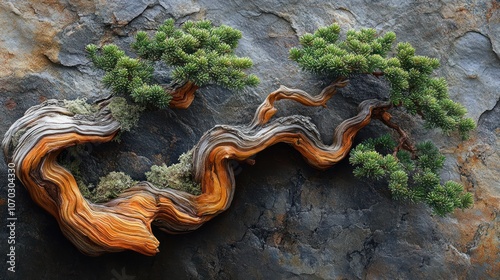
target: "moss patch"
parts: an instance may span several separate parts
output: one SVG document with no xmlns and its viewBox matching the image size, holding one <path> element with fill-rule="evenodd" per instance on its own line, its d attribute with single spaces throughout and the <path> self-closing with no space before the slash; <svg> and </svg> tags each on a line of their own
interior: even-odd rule
<svg viewBox="0 0 500 280">
<path fill-rule="evenodd" d="M 64 107 L 74 114 L 86 115 L 90 115 L 96 113 L 98 110 L 97 106 L 87 103 L 87 99 L 85 98 L 78 98 L 74 100 L 63 100 L 64 104 Z"/>
<path fill-rule="evenodd" d="M 111 114 L 121 125 L 121 131 L 129 131 L 136 126 L 140 116 L 140 114 L 145 108 L 140 106 L 134 105 L 130 105 L 125 98 L 121 97 L 114 97 L 107 107 L 111 110 Z"/>
<path fill-rule="evenodd" d="M 69 147 L 62 152 L 58 157 L 58 163 L 70 172 L 74 177 L 81 192 L 84 197 L 89 198 L 91 195 L 90 190 L 93 189 L 93 184 L 87 185 L 80 171 L 80 166 L 82 163 L 82 158 L 88 157 L 91 154 L 86 144 L 82 145 L 77 145 Z"/>
<path fill-rule="evenodd" d="M 150 171 L 146 173 L 147 180 L 159 188 L 171 188 L 181 190 L 196 195 L 201 194 L 201 186 L 192 180 L 192 150 L 180 155 L 179 159 L 179 163 L 168 166 L 164 164 L 160 166 L 156 165 L 152 166 Z"/>
<path fill-rule="evenodd" d="M 109 201 L 115 198 L 126 190 L 139 183 L 123 172 L 111 172 L 107 175 L 102 177 L 95 188 L 92 184 L 86 185 L 79 169 L 80 162 L 79 157 L 86 153 L 84 147 L 76 146 L 67 149 L 65 157 L 60 158 L 60 163 L 72 173 L 76 180 L 81 193 L 85 198 L 94 203 L 101 203 Z M 155 165 L 151 167 L 150 171 L 145 174 L 148 181 L 160 189 L 169 188 L 180 190 L 196 195 L 201 194 L 201 186 L 192 180 L 192 150 L 180 155 L 178 163 L 168 166 L 164 164 L 160 166 Z"/>
<path fill-rule="evenodd" d="M 122 172 L 111 172 L 105 176 L 100 178 L 100 181 L 95 189 L 91 192 L 89 197 L 86 197 L 93 202 L 105 202 L 117 197 L 121 193 L 127 189 L 131 187 L 138 182 L 133 180 L 130 176 Z"/>
</svg>

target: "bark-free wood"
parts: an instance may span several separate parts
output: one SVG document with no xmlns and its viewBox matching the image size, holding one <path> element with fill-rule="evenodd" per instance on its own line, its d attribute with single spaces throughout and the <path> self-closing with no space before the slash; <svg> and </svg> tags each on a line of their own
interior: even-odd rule
<svg viewBox="0 0 500 280">
<path fill-rule="evenodd" d="M 152 224 L 168 232 L 177 233 L 195 230 L 207 221 L 228 208 L 232 200 L 235 189 L 234 173 L 230 165 L 231 160 L 243 161 L 270 146 L 280 142 L 287 143 L 300 152 L 308 163 L 317 168 L 324 169 L 333 165 L 345 157 L 351 148 L 354 136 L 375 117 L 390 107 L 390 103 L 373 100 L 365 101 L 359 105 L 359 113 L 354 117 L 344 121 L 335 129 L 332 145 L 325 145 L 321 140 L 316 127 L 308 118 L 297 115 L 270 120 L 275 113 L 274 100 L 289 99 L 311 106 L 324 105 L 338 88 L 345 86 L 346 80 L 338 80 L 317 96 L 312 96 L 303 91 L 281 87 L 270 95 L 257 111 L 253 121 L 249 126 L 236 126 L 218 125 L 204 134 L 193 150 L 193 178 L 202 185 L 202 194 L 197 196 L 173 189 L 159 189 L 147 182 L 142 182 L 124 192 L 117 198 L 102 204 L 93 204 L 83 198 L 71 173 L 56 163 L 58 153 L 69 146 L 90 142 L 109 142 L 120 129 L 120 124 L 112 117 L 104 102 L 98 114 L 91 116 L 74 115 L 64 108 L 61 102 L 50 100 L 28 110 L 25 115 L 13 124 L 6 134 L 2 143 L 6 159 L 15 164 L 17 176 L 27 189 L 34 201 L 56 218 L 64 235 L 83 253 L 93 255 L 124 250 L 133 250 L 146 255 L 157 254 L 159 242 L 150 231 Z"/>
<path fill-rule="evenodd" d="M 195 96 L 195 93 L 199 87 L 192 82 L 188 81 L 187 82 L 173 89 L 167 89 L 167 91 L 173 96 L 168 107 L 180 109 L 185 109 L 189 107 L 193 101 Z"/>
</svg>

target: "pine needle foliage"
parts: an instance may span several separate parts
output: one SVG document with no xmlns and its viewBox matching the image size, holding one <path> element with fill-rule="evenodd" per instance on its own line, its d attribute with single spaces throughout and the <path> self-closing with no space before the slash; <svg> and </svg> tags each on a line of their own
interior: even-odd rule
<svg viewBox="0 0 500 280">
<path fill-rule="evenodd" d="M 102 83 L 111 89 L 113 95 L 129 96 L 136 102 L 143 105 L 152 105 L 159 108 L 164 108 L 168 106 L 172 96 L 163 86 L 153 83 L 154 62 L 162 60 L 168 67 L 173 67 L 172 78 L 176 84 L 182 84 L 189 81 L 200 87 L 210 84 L 217 84 L 232 89 L 241 89 L 247 86 L 256 86 L 260 81 L 255 75 L 244 73 L 254 64 L 250 58 L 237 56 L 233 53 L 242 36 L 241 32 L 226 25 L 215 27 L 209 20 L 197 21 L 188 21 L 179 28 L 175 27 L 173 19 L 169 19 L 159 26 L 156 33 L 151 37 L 144 31 L 138 32 L 131 46 L 137 57 L 132 58 L 116 45 L 112 44 L 104 45 L 101 49 L 92 43 L 85 48 L 94 66 L 105 71 Z"/>
<path fill-rule="evenodd" d="M 137 58 L 132 58 L 127 55 L 117 45 L 111 44 L 105 45 L 100 49 L 95 45 L 91 44 L 85 47 L 90 59 L 96 68 L 104 70 L 105 74 L 102 81 L 106 87 L 111 89 L 112 94 L 116 96 L 131 97 L 133 101 L 143 105 L 152 105 L 159 108 L 167 108 L 171 99 L 171 95 L 167 92 L 158 84 L 152 84 L 154 69 L 151 63 Z"/>
<path fill-rule="evenodd" d="M 137 33 L 136 40 L 131 46 L 141 58 L 154 61 L 163 60 L 167 65 L 175 67 L 172 76 L 177 82 L 192 81 L 199 87 L 209 84 L 217 84 L 232 89 L 241 89 L 247 86 L 256 86 L 260 80 L 254 75 L 249 75 L 242 71 L 251 68 L 253 64 L 251 58 L 235 56 L 234 51 L 242 35 L 240 31 L 225 25 L 216 27 L 208 20 L 196 21 L 188 21 L 179 28 L 175 28 L 173 19 L 168 19 L 160 26 L 154 36 L 150 38 L 147 33 L 142 31 Z"/>
<path fill-rule="evenodd" d="M 396 36 L 394 32 L 387 32 L 381 35 L 374 29 L 349 30 L 342 39 L 338 23 L 317 29 L 313 34 L 307 33 L 299 38 L 300 46 L 290 49 L 289 57 L 298 63 L 303 70 L 331 78 L 342 77 L 347 79 L 350 75 L 369 74 L 384 78 L 390 85 L 389 98 L 394 107 L 404 107 L 409 114 L 422 116 L 426 128 L 439 128 L 445 133 L 457 132 L 465 139 L 475 127 L 475 121 L 465 117 L 466 109 L 460 104 L 451 100 L 448 93 L 448 86 L 444 78 L 433 77 L 433 71 L 439 67 L 439 61 L 435 58 L 417 55 L 409 42 L 396 43 Z M 379 138 L 367 140 L 352 150 L 350 156 L 350 163 L 355 166 L 354 172 L 355 176 L 376 180 L 386 180 L 393 197 L 414 202 L 426 202 L 437 215 L 444 215 L 458 208 L 467 208 L 473 204 L 472 194 L 465 192 L 462 185 L 451 181 L 441 184 L 439 175 L 444 163 L 444 158 L 433 144 L 429 142 L 418 144 L 413 154 L 400 148 L 389 135 Z"/>
<path fill-rule="evenodd" d="M 420 116 L 424 119 L 426 128 L 441 128 L 445 133 L 458 132 L 464 138 L 468 137 L 470 131 L 476 127 L 472 119 L 464 117 L 467 112 L 463 106 L 449 98 L 447 82 L 442 78 L 432 77 L 433 71 L 439 67 L 439 61 L 435 58 L 415 55 L 415 49 L 408 43 L 399 43 L 394 47 L 396 36 L 394 32 L 388 32 L 383 35 L 378 35 L 375 29 L 348 30 L 344 40 L 340 40 L 340 28 L 337 23 L 332 25 L 320 28 L 312 34 L 305 34 L 299 38 L 301 47 L 290 48 L 290 58 L 298 63 L 303 70 L 330 77 L 347 76 L 355 74 L 372 74 L 385 77 L 391 87 L 389 98 L 395 106 L 402 106 L 411 114 Z"/>
<path fill-rule="evenodd" d="M 349 160 L 351 164 L 355 166 L 354 173 L 356 177 L 387 181 L 390 190 L 394 199 L 405 200 L 416 203 L 423 202 L 429 205 L 435 214 L 442 216 L 452 212 L 458 208 L 463 209 L 471 207 L 473 203 L 473 198 L 471 194 L 464 191 L 463 185 L 449 180 L 442 185 L 439 174 L 443 166 L 445 158 L 431 142 L 424 142 L 417 145 L 417 155 L 414 160 L 407 151 L 399 151 L 396 156 L 392 152 L 396 146 L 394 141 L 389 135 L 378 138 L 369 139 L 358 145 L 351 151 Z"/>
</svg>

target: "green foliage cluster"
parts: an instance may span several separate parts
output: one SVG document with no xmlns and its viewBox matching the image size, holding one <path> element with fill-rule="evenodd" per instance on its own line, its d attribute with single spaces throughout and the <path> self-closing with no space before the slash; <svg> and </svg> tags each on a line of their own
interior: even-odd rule
<svg viewBox="0 0 500 280">
<path fill-rule="evenodd" d="M 167 108 L 171 99 L 171 95 L 163 89 L 163 87 L 157 84 L 152 84 L 152 81 L 154 69 L 151 63 L 135 58 L 130 57 L 122 50 L 117 46 L 113 44 L 104 45 L 100 50 L 96 45 L 91 44 L 85 47 L 94 66 L 105 71 L 105 74 L 102 80 L 103 84 L 110 89 L 114 95 L 125 96 L 131 96 L 134 101 L 141 104 L 149 105 L 153 105 L 159 108 Z"/>
<path fill-rule="evenodd" d="M 254 75 L 248 75 L 242 71 L 249 68 L 254 64 L 249 57 L 239 57 L 234 54 L 234 50 L 242 36 L 241 32 L 226 25 L 216 27 L 208 20 L 196 21 L 188 21 L 179 29 L 175 28 L 173 18 L 164 22 L 151 39 L 145 31 L 137 33 L 136 40 L 131 46 L 141 58 L 154 61 L 161 60 L 168 65 L 175 67 L 172 74 L 173 78 L 178 82 L 191 81 L 199 87 L 209 84 L 218 84 L 231 89 L 241 89 L 246 86 L 256 86 L 260 80 Z"/>
<path fill-rule="evenodd" d="M 152 166 L 150 171 L 146 173 L 147 180 L 159 188 L 171 188 L 181 190 L 196 195 L 202 194 L 200 185 L 194 182 L 191 175 L 192 169 L 192 150 L 179 156 L 179 163 L 168 166 L 164 164 L 160 166 L 156 165 Z"/>
<path fill-rule="evenodd" d="M 467 138 L 470 131 L 475 129 L 475 123 L 472 119 L 464 117 L 467 112 L 465 108 L 460 104 L 450 99 L 448 92 L 448 86 L 444 78 L 439 78 L 431 77 L 432 72 L 439 67 L 439 60 L 423 56 L 416 56 L 414 48 L 408 43 L 399 43 L 397 46 L 396 60 L 400 63 L 383 69 L 386 77 L 389 81 L 391 85 L 391 99 L 394 104 L 400 104 L 405 107 L 408 112 L 414 115 L 418 114 L 424 117 L 426 128 L 440 128 L 446 133 L 454 131 L 458 131 L 463 138 Z"/>
<path fill-rule="evenodd" d="M 348 30 L 345 40 L 340 40 L 340 27 L 336 24 L 326 27 L 320 28 L 313 34 L 306 34 L 300 37 L 301 48 L 291 48 L 290 53 L 290 58 L 298 63 L 302 69 L 318 74 L 329 76 L 342 76 L 346 77 L 353 74 L 370 74 L 383 75 L 391 85 L 390 98 L 394 105 L 405 107 L 410 114 L 419 114 L 425 121 L 426 128 L 440 128 L 447 133 L 457 130 L 465 139 L 469 132 L 475 128 L 475 122 L 469 118 L 465 118 L 466 110 L 462 105 L 449 99 L 447 83 L 443 78 L 430 77 L 434 70 L 440 66 L 437 59 L 424 56 L 416 56 L 414 48 L 408 43 L 399 43 L 394 50 L 392 49 L 397 36 L 392 32 L 388 32 L 379 37 L 375 29 Z M 387 55 L 395 53 L 392 58 Z"/>
<path fill-rule="evenodd" d="M 434 58 L 415 55 L 415 49 L 408 43 L 395 44 L 396 36 L 392 31 L 380 35 L 373 29 L 349 30 L 342 40 L 339 25 L 333 24 L 300 37 L 300 47 L 290 48 L 290 58 L 298 63 L 303 70 L 333 78 L 361 74 L 371 74 L 384 77 L 391 87 L 388 97 L 395 107 L 404 107 L 411 115 L 419 115 L 424 119 L 426 128 L 440 128 L 446 133 L 457 131 L 464 139 L 475 126 L 474 120 L 465 117 L 466 109 L 449 98 L 447 82 L 442 78 L 432 77 L 433 71 L 439 67 L 439 61 Z M 94 45 L 86 46 L 89 57 L 96 67 L 106 71 L 103 82 L 116 95 L 129 96 L 136 102 L 161 108 L 167 107 L 172 97 L 162 86 L 152 83 L 155 62 L 160 61 L 172 68 L 173 82 L 180 84 L 189 81 L 200 87 L 209 84 L 217 84 L 233 89 L 256 85 L 259 81 L 255 75 L 247 75 L 244 71 L 252 66 L 252 61 L 246 57 L 238 57 L 233 53 L 242 35 L 240 31 L 224 25 L 215 28 L 210 21 L 188 21 L 179 28 L 175 27 L 173 19 L 164 22 L 152 36 L 143 31 L 138 32 L 132 47 L 138 58 L 131 58 L 115 45 L 105 45 L 100 49 Z M 428 203 L 435 213 L 442 216 L 459 208 L 469 208 L 473 202 L 472 195 L 464 191 L 463 186 L 453 181 L 441 183 L 439 173 L 444 163 L 444 157 L 432 143 L 426 142 L 417 145 L 414 155 L 402 149 L 395 152 L 397 144 L 389 135 L 364 141 L 351 151 L 349 162 L 355 166 L 354 176 L 378 180 L 386 180 L 393 197 L 397 199 Z M 200 186 L 192 181 L 192 151 L 179 156 L 179 163 L 168 166 L 152 166 L 150 171 L 146 173 L 147 180 L 161 188 L 174 188 L 194 194 L 201 194 Z M 135 183 L 130 177 L 120 172 L 113 172 L 102 178 L 95 190 L 81 189 L 92 200 L 98 202 L 107 201 Z M 121 122 L 123 130 L 128 130 L 135 124 L 142 108 L 128 106 L 122 97 L 109 105 L 114 117 Z M 78 103 L 66 106 L 76 112 L 86 112 L 94 109 Z"/>
<path fill-rule="evenodd" d="M 151 39 L 144 30 L 137 33 L 135 42 L 131 45 L 138 57 L 132 58 L 117 46 L 113 44 L 104 45 L 101 49 L 92 43 L 86 47 L 90 59 L 96 67 L 105 71 L 102 82 L 106 87 L 110 88 L 115 95 L 130 96 L 137 103 L 163 108 L 168 107 L 172 95 L 160 85 L 152 82 L 154 70 L 154 62 L 162 60 L 167 66 L 173 67 L 172 75 L 175 82 L 181 84 L 190 81 L 199 87 L 209 84 L 218 84 L 233 89 L 240 89 L 246 86 L 256 86 L 260 80 L 253 74 L 248 75 L 243 70 L 250 68 L 253 64 L 250 58 L 235 56 L 234 51 L 241 36 L 241 32 L 226 25 L 214 27 L 210 21 L 188 21 L 180 28 L 175 28 L 173 19 L 168 19 L 160 26 L 155 34 Z"/>
<path fill-rule="evenodd" d="M 340 27 L 337 23 L 329 26 L 320 28 L 313 34 L 307 33 L 300 37 L 301 48 L 294 47 L 290 49 L 290 58 L 295 61 L 305 70 L 311 71 L 316 74 L 331 76 L 346 76 L 356 73 L 371 73 L 377 70 L 386 68 L 393 61 L 387 61 L 385 58 L 397 36 L 393 32 L 389 32 L 380 38 L 374 29 L 363 29 L 359 31 L 352 30 L 348 31 L 345 40 L 339 40 L 340 36 Z"/>
<path fill-rule="evenodd" d="M 430 142 L 426 142 L 418 144 L 416 158 L 413 160 L 409 152 L 402 150 L 398 152 L 395 157 L 392 153 L 397 145 L 389 135 L 378 138 L 369 139 L 355 147 L 351 152 L 349 160 L 351 164 L 355 166 L 354 173 L 356 177 L 364 177 L 375 180 L 387 180 L 390 191 L 395 199 L 406 200 L 413 202 L 423 202 L 428 204 L 436 214 L 443 216 L 454 211 L 457 207 L 462 209 L 471 207 L 473 203 L 473 198 L 471 194 L 466 192 L 461 184 L 449 180 L 441 185 L 439 173 L 443 166 L 445 158 L 440 154 L 438 149 Z"/>
<path fill-rule="evenodd" d="M 426 128 L 440 128 L 446 133 L 457 131 L 463 138 L 467 138 L 470 131 L 476 127 L 473 120 L 465 117 L 466 109 L 460 104 L 453 101 L 449 98 L 447 82 L 442 78 L 432 77 L 433 71 L 439 67 L 439 61 L 434 58 L 415 55 L 415 49 L 408 43 L 398 43 L 394 49 L 396 36 L 392 31 L 379 36 L 375 29 L 348 30 L 344 40 L 340 40 L 340 27 L 336 23 L 326 27 L 320 28 L 312 34 L 306 34 L 300 37 L 301 47 L 290 49 L 290 58 L 298 63 L 303 70 L 330 77 L 346 77 L 356 74 L 371 74 L 384 77 L 391 86 L 389 97 L 395 107 L 403 106 L 411 115 L 420 115 L 425 121 Z M 473 201 L 471 194 L 464 192 L 462 185 L 451 181 L 441 184 L 439 174 L 444 162 L 444 158 L 435 146 L 429 142 L 419 144 L 413 158 L 409 152 L 401 150 L 394 154 L 396 144 L 389 136 L 365 141 L 350 152 L 350 162 L 355 166 L 354 175 L 375 180 L 385 179 L 394 198 L 427 203 L 439 215 L 444 215 L 458 208 L 466 208 L 471 206 Z"/>
</svg>

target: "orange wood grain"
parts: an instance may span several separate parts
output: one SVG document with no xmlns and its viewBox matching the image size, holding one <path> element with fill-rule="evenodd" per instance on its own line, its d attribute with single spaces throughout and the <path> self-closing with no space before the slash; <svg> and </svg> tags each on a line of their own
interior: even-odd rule
<svg viewBox="0 0 500 280">
<path fill-rule="evenodd" d="M 202 194 L 197 196 L 174 189 L 159 189 L 147 182 L 141 182 L 107 203 L 95 204 L 84 199 L 72 174 L 57 163 L 57 154 L 69 146 L 90 142 L 109 142 L 119 130 L 119 124 L 104 107 L 99 113 L 90 117 L 74 115 L 62 107 L 62 103 L 52 100 L 34 107 L 11 126 L 2 143 L 6 158 L 16 164 L 18 178 L 27 189 L 35 202 L 56 218 L 64 235 L 83 253 L 93 255 L 124 250 L 131 250 L 147 255 L 155 255 L 158 251 L 159 242 L 153 235 L 151 229 L 152 224 L 170 233 L 180 233 L 195 230 L 230 206 L 235 189 L 234 173 L 230 164 L 231 160 L 244 161 L 268 147 L 278 143 L 286 143 L 300 152 L 308 163 L 319 169 L 326 169 L 343 159 L 351 148 L 354 136 L 376 115 L 390 107 L 389 103 L 370 99 L 360 104 L 357 115 L 342 122 L 334 131 L 333 141 L 329 146 L 323 143 L 315 126 L 308 118 L 296 115 L 270 120 L 275 112 L 274 102 L 281 99 L 288 99 L 310 106 L 324 106 L 337 90 L 348 82 L 342 79 L 329 86 L 318 96 L 312 96 L 303 91 L 282 87 L 271 94 L 258 109 L 251 124 L 245 127 L 218 125 L 204 134 L 193 150 L 193 180 L 201 183 Z M 14 146 L 14 139 L 22 130 L 27 130 Z"/>
<path fill-rule="evenodd" d="M 170 102 L 169 107 L 179 109 L 186 109 L 190 106 L 194 99 L 195 95 L 195 93 L 199 87 L 192 82 L 188 81 L 181 86 L 172 90 L 169 91 L 172 96 L 172 98 Z"/>
</svg>

